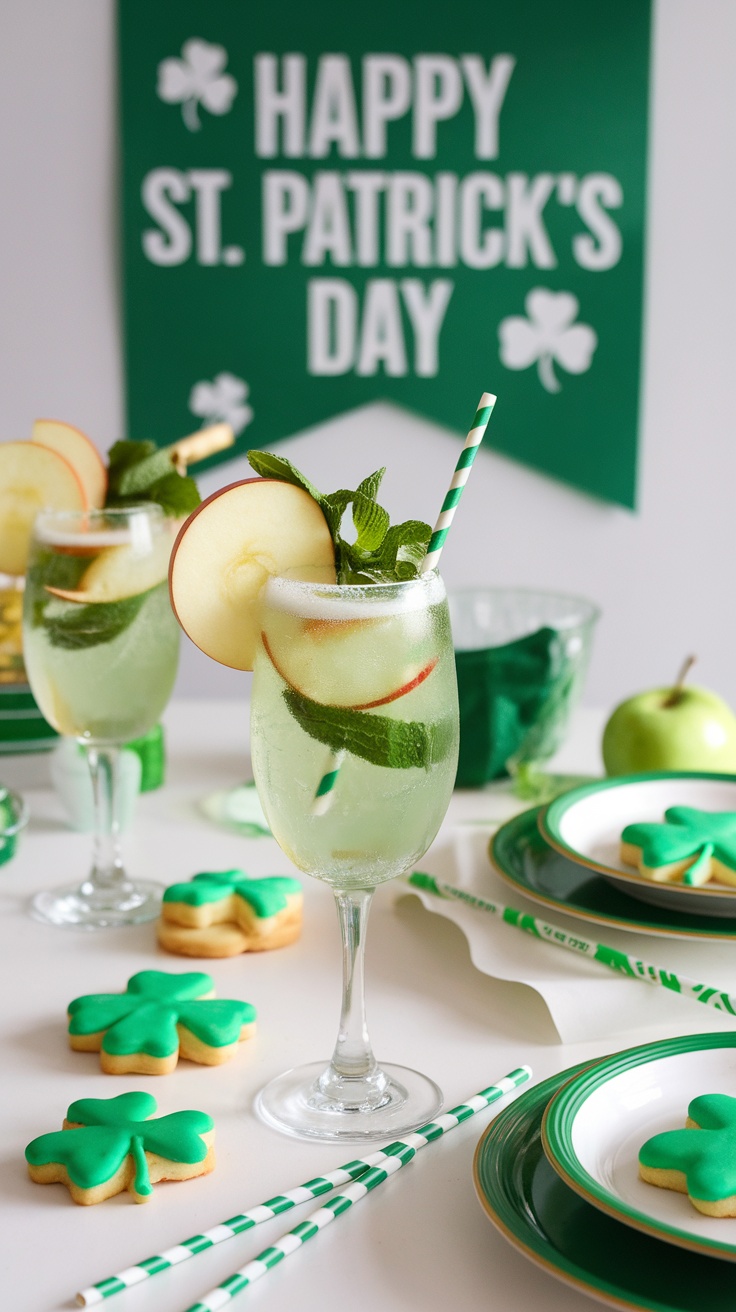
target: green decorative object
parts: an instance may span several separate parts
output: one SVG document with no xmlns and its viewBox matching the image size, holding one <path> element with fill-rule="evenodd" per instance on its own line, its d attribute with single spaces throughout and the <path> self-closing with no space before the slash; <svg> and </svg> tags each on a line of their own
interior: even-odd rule
<svg viewBox="0 0 736 1312">
<path fill-rule="evenodd" d="M 165 778 L 165 741 L 163 725 L 158 724 L 145 735 L 126 744 L 126 750 L 134 751 L 139 757 L 141 762 L 141 776 L 140 791 L 145 792 L 154 790 L 163 785 Z"/>
<path fill-rule="evenodd" d="M 57 1164 L 65 1168 L 70 1184 L 82 1191 L 94 1190 L 112 1181 L 128 1156 L 134 1163 L 134 1177 L 114 1192 L 128 1188 L 137 1201 L 145 1201 L 153 1191 L 147 1153 L 155 1154 L 169 1161 L 185 1165 L 203 1163 L 208 1156 L 208 1146 L 203 1137 L 215 1128 L 212 1119 L 203 1112 L 188 1110 L 153 1119 L 157 1108 L 156 1098 L 145 1092 L 129 1092 L 110 1099 L 82 1099 L 70 1104 L 66 1119 L 71 1128 L 40 1135 L 26 1147 L 26 1160 L 32 1169 Z"/>
<path fill-rule="evenodd" d="M 254 782 L 250 780 L 230 790 L 219 791 L 203 799 L 200 806 L 205 815 L 214 823 L 233 829 L 245 837 L 267 837 L 271 835 Z"/>
<path fill-rule="evenodd" d="M 214 984 L 210 975 L 200 972 L 179 974 L 150 970 L 137 973 L 131 978 L 124 993 L 84 995 L 72 1001 L 68 1009 L 71 1047 L 84 1046 L 76 1040 L 103 1032 L 101 1052 L 115 1057 L 142 1053 L 156 1059 L 168 1058 L 180 1052 L 180 1026 L 209 1048 L 221 1048 L 238 1043 L 243 1025 L 252 1025 L 256 1015 L 255 1008 L 246 1002 L 213 998 Z"/>
<path fill-rule="evenodd" d="M 526 0 L 480 12 L 476 0 L 429 6 L 417 0 L 376 0 L 364 9 L 318 0 L 306 7 L 214 3 L 204 16 L 200 0 L 158 5 L 119 0 L 122 163 L 121 185 L 128 431 L 170 441 L 200 422 L 231 422 L 240 452 L 272 443 L 379 398 L 409 409 L 460 433 L 470 399 L 486 384 L 501 396 L 489 443 L 513 458 L 613 502 L 634 505 L 642 329 L 651 10 L 650 0 L 619 0 L 615 7 L 576 0 Z"/>
<path fill-rule="evenodd" d="M 18 835 L 28 822 L 28 809 L 24 800 L 17 794 L 0 785 L 0 865 L 6 863 L 14 856 L 17 847 Z"/>
</svg>

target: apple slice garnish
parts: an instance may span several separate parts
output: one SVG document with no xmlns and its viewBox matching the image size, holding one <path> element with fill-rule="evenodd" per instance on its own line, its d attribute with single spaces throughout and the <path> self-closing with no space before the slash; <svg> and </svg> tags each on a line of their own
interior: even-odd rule
<svg viewBox="0 0 736 1312">
<path fill-rule="evenodd" d="M 269 577 L 288 574 L 332 584 L 336 578 L 332 537 L 322 511 L 312 497 L 302 489 L 279 480 L 251 478 L 220 489 L 202 503 L 185 521 L 173 548 L 169 575 L 171 602 L 180 624 L 195 645 L 221 664 L 243 670 L 252 670 L 260 632 L 257 599 Z"/>
<path fill-rule="evenodd" d="M 82 604 L 111 603 L 144 593 L 167 579 L 172 544 L 168 531 L 155 538 L 151 551 L 143 553 L 134 543 L 126 542 L 119 545 L 103 546 L 83 575 L 78 590 L 67 590 L 46 585 L 46 591 L 53 596 L 64 601 Z"/>
<path fill-rule="evenodd" d="M 37 515 L 42 509 L 82 511 L 88 508 L 87 496 L 83 485 L 72 465 L 58 453 L 45 446 L 31 442 L 0 443 L 0 572 L 20 576 L 26 571 L 32 528 Z"/>
<path fill-rule="evenodd" d="M 404 670 L 404 676 L 400 686 L 395 684 L 390 690 L 369 701 L 361 702 L 346 701 L 344 691 L 345 679 L 339 676 L 333 689 L 330 705 L 344 709 L 364 711 L 386 705 L 408 694 L 421 684 L 433 671 L 437 663 L 436 656 L 419 668 L 415 667 Z M 266 632 L 261 632 L 261 639 L 265 650 L 275 670 L 288 686 L 303 696 L 311 700 L 316 700 L 313 694 L 315 690 L 308 679 L 306 688 L 289 679 L 275 658 L 270 646 Z M 348 675 L 348 671 L 342 671 L 343 675 Z"/>
<path fill-rule="evenodd" d="M 270 608 L 262 625 L 264 647 L 285 683 L 312 701 L 337 707 L 366 709 L 389 703 L 418 685 L 431 673 L 435 662 L 429 659 L 430 626 L 425 610 L 400 607 L 392 610 L 390 601 L 379 603 L 378 614 L 367 614 L 365 606 L 358 608 L 358 614 L 340 618 L 346 608 L 330 613 L 329 601 L 320 615 L 305 616 L 283 608 Z"/>
<path fill-rule="evenodd" d="M 64 458 L 76 472 L 85 489 L 89 508 L 101 508 L 104 504 L 107 487 L 107 473 L 103 459 L 92 442 L 81 430 L 58 420 L 41 419 L 34 422 L 30 440 L 54 451 Z"/>
</svg>

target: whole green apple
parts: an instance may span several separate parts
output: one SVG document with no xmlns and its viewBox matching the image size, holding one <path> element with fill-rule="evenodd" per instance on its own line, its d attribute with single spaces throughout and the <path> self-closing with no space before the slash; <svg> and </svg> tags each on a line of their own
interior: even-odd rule
<svg viewBox="0 0 736 1312">
<path fill-rule="evenodd" d="M 649 771 L 689 770 L 719 773 L 736 773 L 736 718 L 728 705 L 714 693 L 698 687 L 670 686 L 645 692 L 628 699 L 615 708 L 605 727 L 602 745 L 603 760 L 608 776 Z"/>
</svg>

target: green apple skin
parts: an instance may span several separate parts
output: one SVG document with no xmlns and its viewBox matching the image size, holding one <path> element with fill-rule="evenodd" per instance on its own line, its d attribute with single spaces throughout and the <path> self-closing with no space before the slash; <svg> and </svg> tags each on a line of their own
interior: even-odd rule
<svg viewBox="0 0 736 1312">
<path fill-rule="evenodd" d="M 675 705 L 664 705 L 672 693 L 672 687 L 656 689 L 636 695 L 617 706 L 607 723 L 603 734 L 602 751 L 606 774 L 615 775 L 652 771 L 688 770 L 718 773 L 736 773 L 736 718 L 728 705 L 713 692 L 694 686 L 680 689 Z"/>
</svg>

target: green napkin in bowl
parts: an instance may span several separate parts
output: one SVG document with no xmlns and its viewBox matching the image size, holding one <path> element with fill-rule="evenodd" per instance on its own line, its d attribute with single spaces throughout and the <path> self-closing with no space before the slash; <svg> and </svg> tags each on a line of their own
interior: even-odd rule
<svg viewBox="0 0 736 1312">
<path fill-rule="evenodd" d="M 573 694 L 577 689 L 580 661 L 567 655 L 565 642 L 554 628 L 544 627 L 535 632 L 503 645 L 455 652 L 460 708 L 460 747 L 456 787 L 475 787 L 508 774 L 509 759 L 528 761 L 545 760 L 555 752 L 562 738 Z"/>
</svg>

